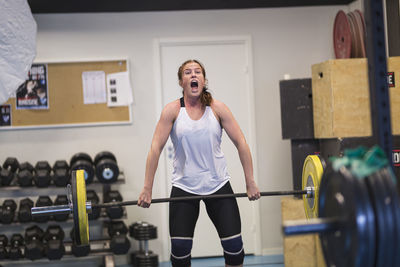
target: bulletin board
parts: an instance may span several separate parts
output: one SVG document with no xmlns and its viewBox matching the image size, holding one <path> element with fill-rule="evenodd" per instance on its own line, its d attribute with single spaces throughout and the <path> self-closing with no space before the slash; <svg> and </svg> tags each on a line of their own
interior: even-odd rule
<svg viewBox="0 0 400 267">
<path fill-rule="evenodd" d="M 91 71 L 104 71 L 105 75 L 113 73 L 123 72 L 128 71 L 127 60 L 108 60 L 104 61 L 66 62 L 47 63 L 39 62 L 42 64 L 47 64 L 48 102 L 48 109 L 16 109 L 16 98 L 10 98 L 4 105 L 10 104 L 11 122 L 11 126 L 6 126 L 0 127 L 0 130 L 5 129 L 26 128 L 59 127 L 113 124 L 126 124 L 131 123 L 131 105 L 126 106 L 108 107 L 106 103 L 84 104 L 82 72 Z"/>
</svg>

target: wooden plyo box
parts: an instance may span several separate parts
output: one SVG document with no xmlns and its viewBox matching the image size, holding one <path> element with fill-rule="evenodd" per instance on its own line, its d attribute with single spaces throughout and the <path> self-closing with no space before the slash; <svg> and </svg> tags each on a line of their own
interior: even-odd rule
<svg viewBox="0 0 400 267">
<path fill-rule="evenodd" d="M 315 138 L 331 138 L 371 136 L 372 132 L 371 123 L 369 90 L 367 60 L 364 58 L 357 58 L 353 59 L 340 59 L 330 60 L 312 66 L 312 85 L 314 132 Z M 400 57 L 392 57 L 388 59 L 388 73 L 393 73 L 390 77 L 390 85 L 389 87 L 392 131 L 392 135 L 400 135 L 400 87 L 399 83 L 400 67 Z"/>
<path fill-rule="evenodd" d="M 311 234 L 309 235 L 303 235 L 287 237 L 283 237 L 284 263 L 284 267 L 326 267 L 325 261 L 322 250 L 319 237 L 317 234 Z M 281 197 L 281 207 L 282 221 L 293 220 L 302 220 L 306 219 L 304 208 L 303 200 L 292 197 Z"/>
</svg>

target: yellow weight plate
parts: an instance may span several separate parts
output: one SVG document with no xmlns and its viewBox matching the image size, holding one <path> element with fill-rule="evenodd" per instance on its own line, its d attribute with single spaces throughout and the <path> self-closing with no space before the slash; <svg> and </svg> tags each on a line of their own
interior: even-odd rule
<svg viewBox="0 0 400 267">
<path fill-rule="evenodd" d="M 84 170 L 78 170 L 76 175 L 77 201 L 79 228 L 80 240 L 82 245 L 86 245 L 89 244 L 89 232 L 88 217 L 86 205 L 87 197 L 86 199 L 86 194 L 85 177 Z"/>
<path fill-rule="evenodd" d="M 309 155 L 305 160 L 303 167 L 302 178 L 302 187 L 304 191 L 308 187 L 314 187 L 314 196 L 310 197 L 306 195 L 303 195 L 303 200 L 306 216 L 308 218 L 313 218 L 318 217 L 318 208 L 319 188 L 321 179 L 323 172 L 323 165 L 320 159 L 317 155 Z"/>
<path fill-rule="evenodd" d="M 74 225 L 74 242 L 78 245 L 85 245 L 89 244 L 89 234 L 88 217 L 86 207 L 86 190 L 84 176 L 84 170 L 78 170 L 72 172 L 71 184 L 72 194 L 73 215 Z"/>
</svg>

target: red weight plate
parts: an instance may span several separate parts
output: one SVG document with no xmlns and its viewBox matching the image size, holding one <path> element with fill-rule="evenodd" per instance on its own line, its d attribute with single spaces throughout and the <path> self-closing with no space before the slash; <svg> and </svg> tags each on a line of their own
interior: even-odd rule
<svg viewBox="0 0 400 267">
<path fill-rule="evenodd" d="M 360 36 L 359 29 L 355 15 L 353 12 L 349 12 L 348 15 L 349 22 L 352 26 L 354 30 L 354 42 L 352 42 L 352 45 L 354 45 L 355 54 L 351 57 L 356 58 L 362 57 L 361 56 L 362 52 L 361 51 L 361 41 Z"/>
<path fill-rule="evenodd" d="M 348 20 L 350 26 L 351 38 L 351 58 L 355 58 L 357 53 L 357 45 L 356 41 L 355 26 L 349 15 L 350 14 L 347 14 Z"/>
<path fill-rule="evenodd" d="M 359 10 L 355 10 L 354 14 L 357 21 L 361 43 L 361 52 L 360 57 L 366 57 L 366 52 L 365 37 L 366 39 L 365 32 L 365 22 L 361 11 Z"/>
<path fill-rule="evenodd" d="M 351 34 L 349 22 L 346 14 L 344 11 L 340 10 L 337 14 L 335 18 L 333 34 L 334 47 L 335 53 L 336 58 L 350 58 L 351 54 Z"/>
</svg>

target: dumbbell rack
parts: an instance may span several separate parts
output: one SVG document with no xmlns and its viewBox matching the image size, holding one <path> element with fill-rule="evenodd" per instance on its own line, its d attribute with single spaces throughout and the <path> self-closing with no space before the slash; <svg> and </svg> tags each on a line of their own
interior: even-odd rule
<svg viewBox="0 0 400 267">
<path fill-rule="evenodd" d="M 37 225 L 44 230 L 48 225 L 55 224 L 60 225 L 64 230 L 65 233 L 64 244 L 67 250 L 61 260 L 55 262 L 66 261 L 70 262 L 79 261 L 81 265 L 83 261 L 92 261 L 102 257 L 104 266 L 114 265 L 114 255 L 110 249 L 110 238 L 104 238 L 104 222 L 110 220 L 103 209 L 98 219 L 89 221 L 90 227 L 91 242 L 91 251 L 88 256 L 80 257 L 76 257 L 71 253 L 72 241 L 69 233 L 73 225 L 73 220 L 71 215 L 66 221 L 60 221 L 50 220 L 43 223 L 34 221 L 23 223 L 18 222 L 19 199 L 30 197 L 36 197 L 42 195 L 46 195 L 53 198 L 57 195 L 66 195 L 66 187 L 59 187 L 52 185 L 48 187 L 40 188 L 35 186 L 25 187 L 17 186 L 14 182 L 9 186 L 4 186 L 0 188 L 0 198 L 4 200 L 11 198 L 15 200 L 18 205 L 12 224 L 4 224 L 0 223 L 0 234 L 4 234 L 10 238 L 11 234 L 18 233 L 24 235 L 25 229 L 33 225 Z M 87 185 L 87 189 L 93 189 L 101 187 L 102 190 L 95 190 L 98 194 L 102 191 L 103 199 L 106 192 L 110 191 L 113 185 L 125 184 L 125 176 L 123 171 L 121 170 L 117 181 L 111 184 L 105 184 L 101 183 L 96 180 Z M 41 259 L 33 261 L 23 258 L 17 261 L 8 259 L 0 260 L 0 265 L 4 266 L 20 264 L 22 266 L 34 266 L 42 264 L 46 262 L 51 262 L 45 257 Z M 126 209 L 124 208 L 123 217 L 119 220 L 123 220 L 127 218 Z"/>
</svg>

